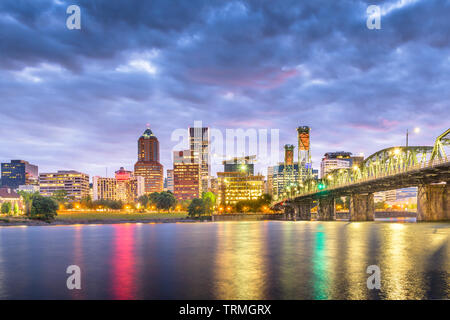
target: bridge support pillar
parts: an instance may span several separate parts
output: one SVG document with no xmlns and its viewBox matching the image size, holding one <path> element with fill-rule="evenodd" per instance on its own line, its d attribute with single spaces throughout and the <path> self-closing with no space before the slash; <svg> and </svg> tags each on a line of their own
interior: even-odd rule
<svg viewBox="0 0 450 320">
<path fill-rule="evenodd" d="M 374 199 L 374 195 L 370 193 L 371 194 L 353 194 L 350 198 L 350 214 L 349 221 L 373 221 L 374 219 L 375 208 Z"/>
<path fill-rule="evenodd" d="M 450 188 L 448 182 L 447 184 L 425 185 L 418 186 L 417 203 L 417 221 L 450 221 Z"/>
<path fill-rule="evenodd" d="M 328 221 L 335 220 L 336 216 L 335 211 L 335 198 L 333 197 L 325 197 L 327 198 L 323 198 L 319 199 L 318 204 L 317 220 L 324 221 Z"/>
<path fill-rule="evenodd" d="M 293 206 L 289 204 L 284 206 L 284 220 L 293 220 L 295 219 L 296 211 L 294 207 Z"/>
<path fill-rule="evenodd" d="M 310 200 L 308 201 L 303 201 L 296 204 L 297 208 L 296 213 L 298 213 L 298 219 L 301 220 L 305 220 L 310 221 L 311 219 L 311 213 L 312 201 Z"/>
</svg>

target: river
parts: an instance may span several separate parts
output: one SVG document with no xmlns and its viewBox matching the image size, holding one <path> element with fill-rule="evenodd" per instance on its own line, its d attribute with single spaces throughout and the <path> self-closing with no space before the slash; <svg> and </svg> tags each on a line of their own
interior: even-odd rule
<svg viewBox="0 0 450 320">
<path fill-rule="evenodd" d="M 232 222 L 90 225 L 16 227 L 0 227 L 0 299 L 450 299 L 450 223 L 345 222 L 241 221 Z M 68 265 L 78 265 L 81 271 L 81 290 L 69 290 L 66 285 Z M 381 272 L 381 290 L 368 290 L 366 269 L 371 265 L 377 265 Z"/>
</svg>

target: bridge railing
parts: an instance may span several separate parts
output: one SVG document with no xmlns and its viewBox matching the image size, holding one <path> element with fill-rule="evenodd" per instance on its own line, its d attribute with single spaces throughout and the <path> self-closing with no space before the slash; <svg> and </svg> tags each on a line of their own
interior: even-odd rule
<svg viewBox="0 0 450 320">
<path fill-rule="evenodd" d="M 419 163 L 415 165 L 411 166 L 407 166 L 401 167 L 396 168 L 392 171 L 387 172 L 387 171 L 377 173 L 371 176 L 358 178 L 348 182 L 331 184 L 327 186 L 326 190 L 332 190 L 345 187 L 359 184 L 371 181 L 382 178 L 393 176 L 404 173 L 411 172 L 427 168 L 432 168 L 450 162 L 450 157 L 446 157 L 442 158 Z M 324 190 L 320 190 L 316 187 L 315 189 L 307 192 L 296 191 L 292 192 L 289 196 L 281 200 L 277 200 L 276 203 L 283 201 L 289 200 L 293 198 L 306 196 L 315 194 Z"/>
</svg>

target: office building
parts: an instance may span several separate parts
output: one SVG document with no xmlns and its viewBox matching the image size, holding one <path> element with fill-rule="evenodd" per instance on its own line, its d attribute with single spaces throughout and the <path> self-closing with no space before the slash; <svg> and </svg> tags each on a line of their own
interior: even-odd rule
<svg viewBox="0 0 450 320">
<path fill-rule="evenodd" d="M 115 174 L 114 178 L 93 177 L 93 200 L 112 200 L 121 201 L 124 203 L 128 203 L 135 202 L 141 196 L 145 194 L 145 179 L 140 176 L 135 176 L 131 171 L 127 171 L 122 166 Z"/>
<path fill-rule="evenodd" d="M 201 192 L 207 192 L 210 186 L 210 145 L 209 128 L 205 127 L 189 127 L 189 138 L 190 150 L 192 158 L 194 163 L 198 163 L 200 166 Z"/>
<path fill-rule="evenodd" d="M 173 169 L 169 169 L 165 172 L 167 172 L 166 185 L 167 191 L 174 193 L 174 173 Z"/>
<path fill-rule="evenodd" d="M 30 193 L 39 193 L 40 189 L 39 185 L 20 185 L 17 191 L 22 191 Z"/>
<path fill-rule="evenodd" d="M 173 180 L 174 196 L 179 200 L 189 200 L 201 197 L 201 171 L 200 164 L 196 163 L 179 162 L 181 163 L 174 163 L 173 174 Z"/>
<path fill-rule="evenodd" d="M 89 177 L 87 174 L 72 170 L 67 171 L 58 171 L 54 173 L 40 173 L 39 178 L 40 193 L 44 196 L 52 196 L 55 192 L 63 190 L 67 192 L 67 196 L 69 200 L 79 201 L 89 195 Z"/>
<path fill-rule="evenodd" d="M 195 162 L 193 158 L 192 154 L 190 150 L 182 150 L 178 151 L 173 151 L 173 163 L 193 163 Z"/>
<path fill-rule="evenodd" d="M 1 183 L 2 187 L 6 187 L 14 189 L 18 188 L 22 185 L 37 185 L 39 176 L 38 175 L 38 166 L 30 164 L 29 162 L 22 160 L 11 160 L 11 163 L 1 163 Z"/>
<path fill-rule="evenodd" d="M 219 204 L 226 205 L 231 205 L 235 204 L 239 201 L 250 200 L 255 200 L 261 197 L 264 192 L 264 175 L 250 175 L 245 172 L 218 172 L 218 189 L 217 200 Z"/>
<path fill-rule="evenodd" d="M 322 160 L 321 165 L 321 178 L 323 178 L 330 172 L 337 169 L 348 169 L 352 167 L 352 162 L 351 153 L 342 151 L 340 152 L 330 152 L 325 154 Z"/>
<path fill-rule="evenodd" d="M 134 168 L 134 172 L 135 176 L 139 176 L 144 178 L 145 186 L 145 193 L 159 192 L 163 191 L 163 181 L 164 183 L 163 167 L 160 163 L 159 154 L 159 141 L 148 127 L 143 134 L 138 140 L 138 160 Z"/>
</svg>

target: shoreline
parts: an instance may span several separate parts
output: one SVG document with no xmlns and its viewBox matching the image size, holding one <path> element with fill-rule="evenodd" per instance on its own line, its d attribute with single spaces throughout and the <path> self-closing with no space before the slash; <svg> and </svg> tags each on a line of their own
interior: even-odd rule
<svg viewBox="0 0 450 320">
<path fill-rule="evenodd" d="M 59 226 L 82 225 L 100 225 L 121 224 L 130 223 L 134 224 L 141 223 L 182 223 L 205 222 L 210 222 L 210 221 L 191 219 L 147 219 L 129 220 L 121 219 L 87 220 L 60 220 L 56 220 L 51 222 L 48 222 L 37 220 L 11 221 L 9 222 L 0 221 L 0 227 L 40 226 Z"/>
<path fill-rule="evenodd" d="M 102 225 L 125 224 L 154 224 L 177 223 L 194 223 L 217 222 L 228 222 L 245 221 L 249 222 L 264 221 L 273 221 L 288 222 L 292 220 L 275 219 L 263 220 L 242 219 L 238 220 L 233 220 L 211 221 L 211 219 L 199 219 L 185 218 L 179 219 L 173 218 L 175 219 L 148 219 L 128 220 L 118 219 L 96 220 L 57 220 L 50 222 L 36 220 L 22 221 L 14 221 L 8 222 L 0 221 L 0 228 L 5 227 L 21 227 L 44 226 L 65 226 L 88 225 Z M 394 222 L 417 223 L 422 223 L 424 222 L 410 221 L 403 221 L 412 219 L 408 217 L 397 217 L 395 218 L 377 218 L 373 221 L 364 221 L 367 222 L 380 222 L 385 223 Z M 351 222 L 347 219 L 337 219 L 333 221 L 321 221 L 324 222 Z M 449 221 L 431 221 L 429 222 L 442 223 L 450 223 Z M 317 222 L 317 220 L 311 220 L 311 222 Z M 390 219 L 396 219 L 393 221 Z"/>
</svg>

